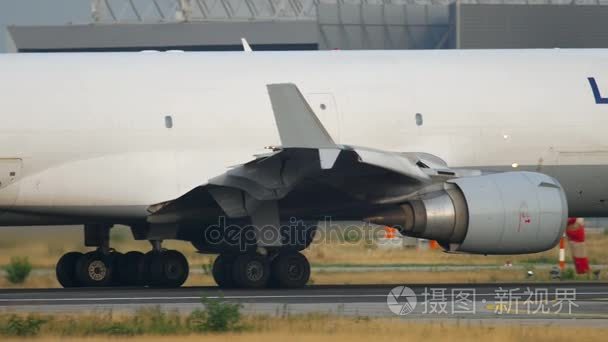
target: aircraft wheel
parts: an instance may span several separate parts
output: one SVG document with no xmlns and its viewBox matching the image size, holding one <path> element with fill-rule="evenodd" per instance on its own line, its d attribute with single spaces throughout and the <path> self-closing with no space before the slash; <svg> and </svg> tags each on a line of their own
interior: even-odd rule
<svg viewBox="0 0 608 342">
<path fill-rule="evenodd" d="M 162 252 L 152 251 L 148 251 L 144 256 L 144 284 L 151 286 L 162 286 L 162 277 L 163 273 L 162 264 Z"/>
<path fill-rule="evenodd" d="M 98 287 L 111 285 L 113 273 L 113 258 L 109 255 L 105 255 L 99 252 L 90 252 L 81 256 L 77 261 L 75 267 L 75 271 L 77 279 L 83 286 Z"/>
<path fill-rule="evenodd" d="M 113 286 L 123 286 L 123 285 L 120 278 L 119 277 L 119 272 L 120 268 L 123 263 L 124 254 L 116 251 L 112 251 L 110 255 L 109 254 L 111 264 L 112 272 L 112 280 L 111 284 L 108 285 Z"/>
<path fill-rule="evenodd" d="M 152 251 L 145 254 L 144 259 L 145 266 L 146 282 L 149 286 L 162 287 L 179 287 L 185 282 L 189 274 L 189 266 L 187 260 L 180 252 L 172 250 L 167 251 L 158 252 Z"/>
<path fill-rule="evenodd" d="M 236 258 L 233 265 L 232 274 L 235 283 L 238 287 L 247 288 L 263 288 L 267 286 L 270 274 L 270 266 L 267 258 L 256 254 L 242 254 Z"/>
<path fill-rule="evenodd" d="M 279 287 L 284 288 L 299 288 L 305 286 L 310 277 L 310 264 L 305 256 L 298 252 L 282 254 L 279 254 L 274 260 L 271 267 L 271 283 L 275 284 Z"/>
<path fill-rule="evenodd" d="M 215 260 L 213 265 L 212 272 L 213 278 L 220 288 L 232 288 L 235 286 L 234 281 L 232 275 L 232 268 L 234 261 L 236 257 L 232 255 L 224 254 L 220 254 Z"/>
<path fill-rule="evenodd" d="M 144 254 L 137 251 L 131 251 L 121 256 L 115 265 L 119 284 L 123 286 L 137 286 L 144 285 L 144 273 L 145 269 L 144 258 Z"/>
<path fill-rule="evenodd" d="M 180 287 L 185 282 L 188 277 L 189 273 L 189 266 L 187 260 L 183 254 L 175 250 L 169 250 L 162 253 L 163 272 L 162 277 L 162 285 L 169 287 Z"/>
<path fill-rule="evenodd" d="M 58 261 L 56 267 L 56 278 L 63 288 L 77 287 L 80 285 L 77 279 L 76 274 L 76 264 L 79 258 L 80 258 L 84 255 L 79 252 L 68 252 L 61 257 Z"/>
</svg>

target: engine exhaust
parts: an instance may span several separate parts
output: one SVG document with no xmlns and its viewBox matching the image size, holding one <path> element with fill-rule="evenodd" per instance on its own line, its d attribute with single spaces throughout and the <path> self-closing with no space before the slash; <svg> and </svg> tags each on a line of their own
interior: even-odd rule
<svg viewBox="0 0 608 342">
<path fill-rule="evenodd" d="M 442 244 L 461 243 L 466 235 L 468 223 L 468 212 L 465 198 L 457 186 L 446 183 L 445 189 L 424 194 L 417 199 L 398 205 L 391 206 L 381 210 L 371 216 L 364 219 L 365 222 L 392 227 L 397 229 L 404 235 L 421 238 L 436 240 Z"/>
</svg>

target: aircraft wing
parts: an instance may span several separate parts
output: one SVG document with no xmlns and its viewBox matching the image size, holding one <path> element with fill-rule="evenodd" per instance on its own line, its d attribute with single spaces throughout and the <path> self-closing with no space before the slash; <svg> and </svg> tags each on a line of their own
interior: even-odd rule
<svg viewBox="0 0 608 342">
<path fill-rule="evenodd" d="M 192 191 L 207 192 L 229 218 L 250 217 L 263 203 L 283 201 L 290 194 L 298 193 L 304 186 L 309 193 L 316 188 L 316 193 L 339 192 L 340 203 L 329 203 L 323 208 L 340 207 L 354 203 L 374 204 L 396 202 L 422 188 L 435 182 L 443 182 L 447 179 L 462 176 L 464 172 L 450 169 L 444 161 L 430 154 L 413 152 L 399 153 L 356 146 L 336 144 L 315 114 L 295 84 L 271 84 L 267 87 L 282 145 L 275 148 L 271 153 L 259 156 L 253 161 L 231 168 L 223 174 L 209 180 L 208 184 Z M 152 219 L 157 219 L 167 213 L 183 210 L 184 203 L 196 196 L 188 194 L 181 198 L 152 208 Z M 295 199 L 296 207 L 311 207 L 311 203 L 299 203 Z M 329 210 L 318 210 L 319 213 L 330 214 Z"/>
</svg>

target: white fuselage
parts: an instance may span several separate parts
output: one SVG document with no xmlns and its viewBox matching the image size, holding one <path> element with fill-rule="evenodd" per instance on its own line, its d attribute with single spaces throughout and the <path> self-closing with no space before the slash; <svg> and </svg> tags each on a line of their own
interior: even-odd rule
<svg viewBox="0 0 608 342">
<path fill-rule="evenodd" d="M 267 152 L 263 147 L 279 145 L 279 138 L 266 86 L 271 83 L 295 83 L 337 143 L 394 151 L 427 152 L 442 158 L 452 167 L 480 168 L 485 170 L 530 169 L 554 175 L 565 187 L 572 215 L 608 216 L 602 200 L 608 196 L 608 137 L 603 128 L 608 126 L 608 104 L 597 104 L 587 78 L 594 77 L 603 96 L 608 96 L 608 50 L 529 50 L 410 51 L 202 53 L 30 54 L 0 56 L 0 163 L 18 160 L 22 165 L 17 177 L 0 185 L 0 210 L 67 215 L 94 215 L 136 218 L 145 216 L 147 206 L 174 199 L 234 166 L 251 160 L 255 154 Z M 172 128 L 167 128 L 166 116 L 171 116 Z M 416 123 L 416 113 L 421 114 L 422 126 Z"/>
</svg>

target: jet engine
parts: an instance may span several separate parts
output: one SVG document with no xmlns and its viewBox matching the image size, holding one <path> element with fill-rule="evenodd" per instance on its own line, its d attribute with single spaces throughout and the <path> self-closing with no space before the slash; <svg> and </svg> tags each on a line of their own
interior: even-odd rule
<svg viewBox="0 0 608 342">
<path fill-rule="evenodd" d="M 481 254 L 517 254 L 541 252 L 549 249 L 557 244 L 566 227 L 568 210 L 565 194 L 560 184 L 553 178 L 543 174 L 531 172 L 507 172 L 478 176 L 452 179 L 438 186 L 432 186 L 420 192 L 410 201 L 382 210 L 372 217 L 367 218 L 368 222 L 395 227 L 404 235 L 428 239 L 437 240 L 447 251 Z"/>
</svg>

